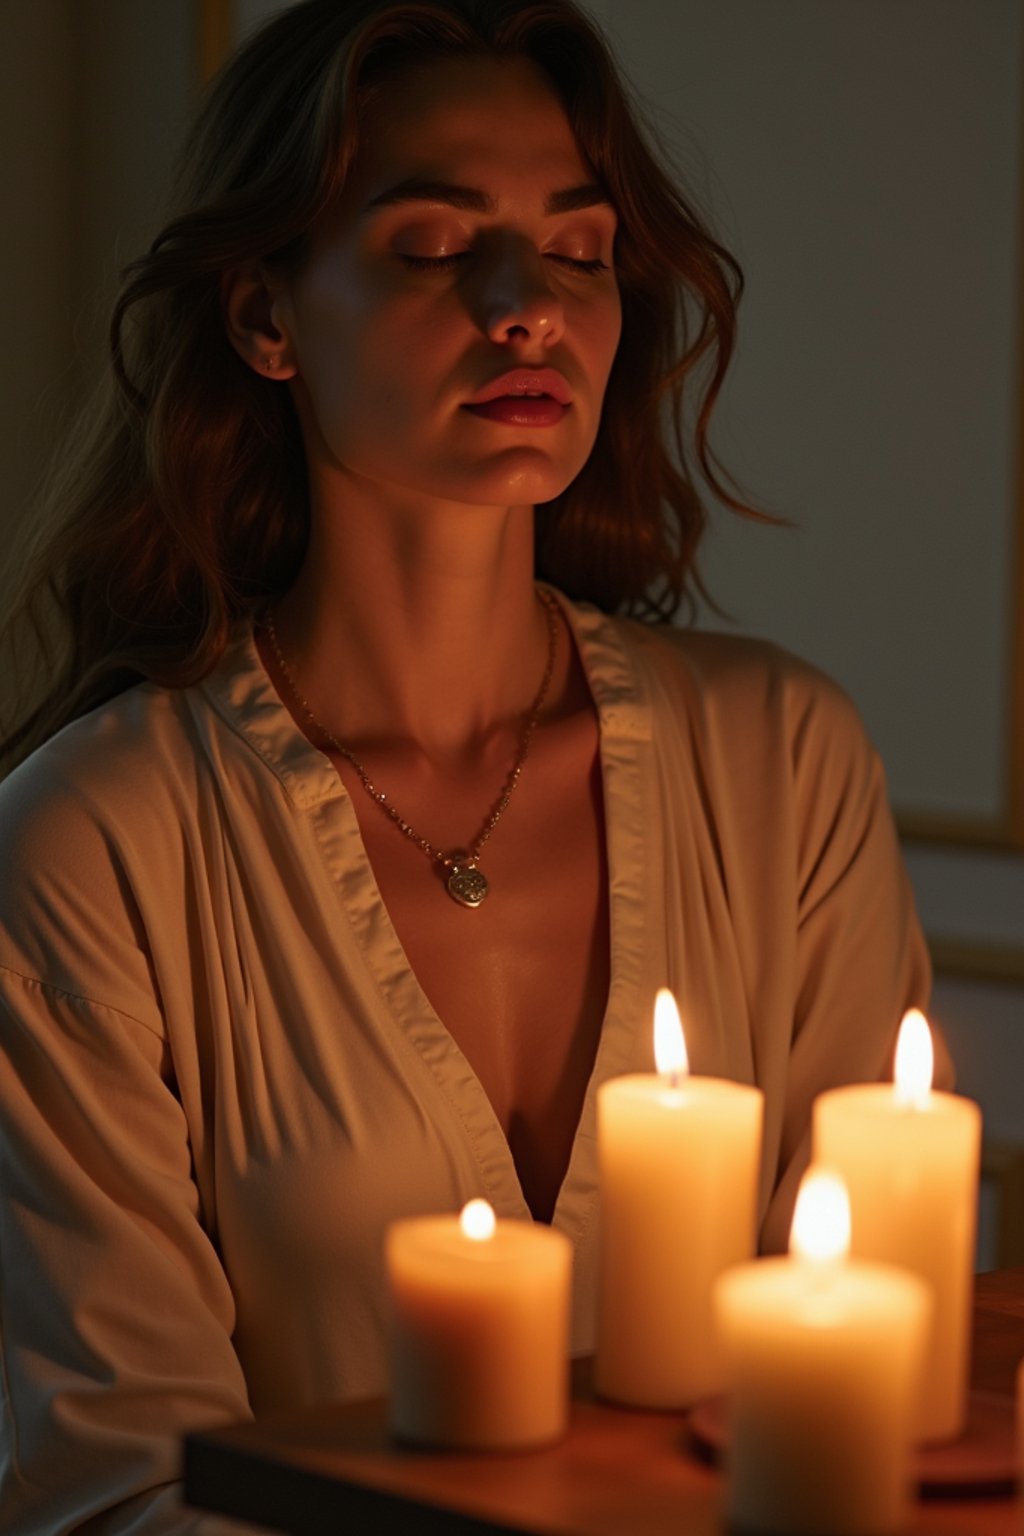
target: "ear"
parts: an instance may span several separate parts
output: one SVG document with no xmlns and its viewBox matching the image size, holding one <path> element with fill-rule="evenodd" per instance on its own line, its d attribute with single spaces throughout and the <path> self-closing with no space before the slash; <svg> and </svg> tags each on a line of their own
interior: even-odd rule
<svg viewBox="0 0 1024 1536">
<path fill-rule="evenodd" d="M 278 285 L 272 284 L 264 268 L 257 262 L 226 273 L 222 285 L 222 304 L 228 340 L 245 363 L 262 376 L 282 380 L 294 378 L 298 371 L 293 349 L 287 333 L 277 323 L 280 309 Z"/>
</svg>

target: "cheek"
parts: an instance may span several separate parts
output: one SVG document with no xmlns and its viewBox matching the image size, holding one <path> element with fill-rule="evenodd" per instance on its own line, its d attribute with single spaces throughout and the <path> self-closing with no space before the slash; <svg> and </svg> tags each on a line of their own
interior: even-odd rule
<svg viewBox="0 0 1024 1536">
<path fill-rule="evenodd" d="M 299 358 L 303 381 L 319 434 L 336 460 L 372 473 L 398 469 L 399 461 L 420 458 L 430 447 L 450 370 L 451 320 L 425 315 L 412 306 L 388 305 L 378 311 L 371 306 L 360 312 L 350 305 L 343 317 L 336 308 L 309 315 Z"/>
<path fill-rule="evenodd" d="M 431 418 L 432 407 L 443 389 L 451 369 L 453 318 L 415 305 L 393 305 L 375 322 L 359 327 L 348 363 L 350 382 L 348 392 L 357 410 L 361 405 L 370 410 L 384 402 L 396 412 L 393 420 L 411 434 Z"/>
<path fill-rule="evenodd" d="M 380 407 L 379 397 L 386 386 L 386 376 L 382 378 L 382 361 L 393 348 L 382 333 L 371 296 L 357 282 L 346 279 L 335 271 L 328 276 L 310 275 L 294 308 L 294 338 L 300 374 L 322 434 L 337 450 L 350 425 L 355 432 L 361 431 L 360 418 Z"/>
<path fill-rule="evenodd" d="M 621 338 L 622 318 L 620 298 L 616 290 L 613 301 L 609 304 L 602 326 L 602 344 L 606 358 L 608 371 L 610 371 Z"/>
<path fill-rule="evenodd" d="M 586 357 L 594 377 L 608 377 L 617 349 L 621 333 L 621 306 L 617 290 L 599 304 L 582 305 L 571 321 L 571 333 L 575 335 L 577 345 Z"/>
</svg>

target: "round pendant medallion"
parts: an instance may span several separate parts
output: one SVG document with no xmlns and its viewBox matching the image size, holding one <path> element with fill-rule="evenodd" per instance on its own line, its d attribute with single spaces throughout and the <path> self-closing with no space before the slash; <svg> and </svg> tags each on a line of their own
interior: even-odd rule
<svg viewBox="0 0 1024 1536">
<path fill-rule="evenodd" d="M 487 880 L 481 871 L 473 865 L 454 865 L 446 881 L 448 892 L 457 903 L 469 908 L 475 908 L 480 905 L 488 893 L 489 888 Z"/>
</svg>

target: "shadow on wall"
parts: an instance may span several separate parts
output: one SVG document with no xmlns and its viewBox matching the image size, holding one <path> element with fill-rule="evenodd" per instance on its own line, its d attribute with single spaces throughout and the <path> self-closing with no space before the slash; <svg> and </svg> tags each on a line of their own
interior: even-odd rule
<svg viewBox="0 0 1024 1536">
<path fill-rule="evenodd" d="M 0 375 L 0 458 L 5 466 L 0 531 L 5 546 L 59 446 L 61 426 L 86 397 L 103 365 L 107 317 L 122 265 L 148 244 L 162 215 L 172 162 L 198 96 L 197 7 L 189 4 L 140 5 L 136 0 L 35 0 L 5 9 L 3 58 L 0 64 L 0 163 L 9 216 L 5 223 L 3 292 L 13 300 L 4 323 L 7 366 Z"/>
</svg>

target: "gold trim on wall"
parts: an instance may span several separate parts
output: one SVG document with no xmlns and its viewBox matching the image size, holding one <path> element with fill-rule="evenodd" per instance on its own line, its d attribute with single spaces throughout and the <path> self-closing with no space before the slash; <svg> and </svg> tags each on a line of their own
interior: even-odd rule
<svg viewBox="0 0 1024 1536">
<path fill-rule="evenodd" d="M 234 0 L 197 0 L 197 41 L 198 71 L 201 84 L 205 84 L 216 72 L 233 46 L 235 27 L 235 9 Z"/>
<path fill-rule="evenodd" d="M 1024 852 L 1024 307 L 1018 286 L 1017 315 L 1010 320 L 1018 339 L 1015 408 L 1012 419 L 1016 422 L 1014 520 L 1007 556 L 1012 575 L 1011 611 L 1007 640 L 1010 647 L 1006 698 L 1007 738 L 1003 814 L 988 820 L 897 811 L 896 820 L 901 837 L 912 842 L 923 842 L 991 851 Z M 1024 276 L 1024 138 L 1022 134 L 1018 196 L 1017 266 Z"/>
<path fill-rule="evenodd" d="M 981 853 L 1000 853 L 1013 854 L 1024 851 L 1024 838 L 1016 839 L 1012 817 L 999 820 L 903 811 L 897 809 L 895 815 L 897 828 L 901 839 L 909 843 L 968 849 Z"/>
<path fill-rule="evenodd" d="M 1016 420 L 1017 424 L 1016 460 L 1016 507 L 1015 548 L 1011 553 L 1014 575 L 1014 615 L 1011 631 L 1011 678 L 1009 768 L 1009 843 L 1015 848 L 1024 850 L 1024 303 L 1018 282 L 1016 329 L 1018 339 Z M 1021 164 L 1021 193 L 1018 203 L 1018 267 L 1024 268 L 1024 147 L 1022 145 Z"/>
<path fill-rule="evenodd" d="M 1024 948 L 959 940 L 949 937 L 928 935 L 927 940 L 935 973 L 953 979 L 1024 988 Z"/>
</svg>

